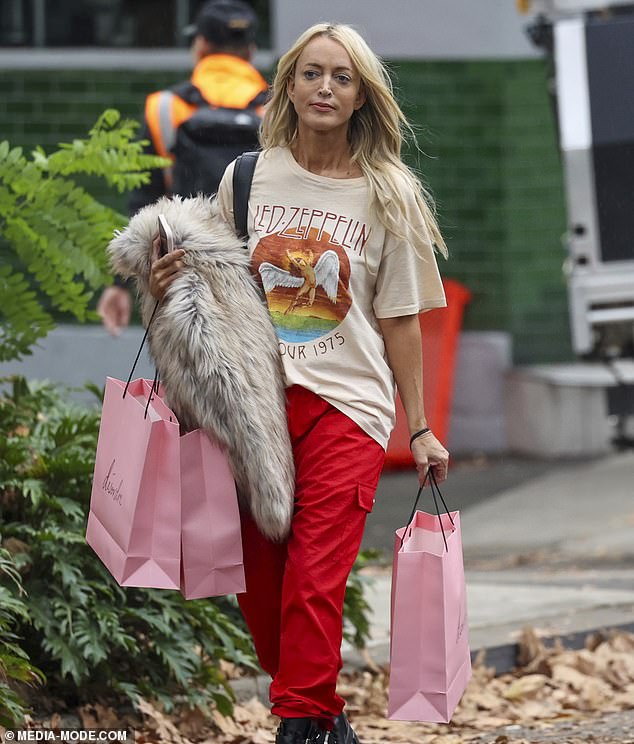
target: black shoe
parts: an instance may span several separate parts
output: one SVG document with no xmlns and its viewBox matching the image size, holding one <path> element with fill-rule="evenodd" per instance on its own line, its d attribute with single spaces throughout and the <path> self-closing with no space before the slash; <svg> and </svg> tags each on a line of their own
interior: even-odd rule
<svg viewBox="0 0 634 744">
<path fill-rule="evenodd" d="M 277 731 L 275 744 L 325 744 L 327 732 L 318 726 L 314 720 L 309 718 L 283 718 Z"/>
<path fill-rule="evenodd" d="M 346 714 L 343 712 L 334 719 L 334 727 L 330 733 L 329 732 L 328 744 L 360 744 L 358 737 L 348 721 Z"/>
</svg>

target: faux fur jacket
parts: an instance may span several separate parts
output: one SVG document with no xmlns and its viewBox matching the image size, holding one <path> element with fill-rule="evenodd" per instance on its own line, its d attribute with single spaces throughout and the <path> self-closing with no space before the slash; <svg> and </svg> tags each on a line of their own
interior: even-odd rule
<svg viewBox="0 0 634 744">
<path fill-rule="evenodd" d="M 140 210 L 108 246 L 113 269 L 124 277 L 135 277 L 141 300 L 142 319 L 146 328 L 156 302 L 148 290 L 153 239 L 157 232 L 157 215 L 164 214 L 174 234 L 175 245 L 185 249 L 185 269 L 170 286 L 154 317 L 148 336 L 151 355 L 155 361 L 169 403 L 186 431 L 201 427 L 227 450 L 241 502 L 248 507 L 261 532 L 273 540 L 283 540 L 289 532 L 293 506 L 294 470 L 286 418 L 283 376 L 276 334 L 249 267 L 249 258 L 243 244 L 219 215 L 215 201 L 200 196 L 192 199 L 165 198 Z"/>
</svg>

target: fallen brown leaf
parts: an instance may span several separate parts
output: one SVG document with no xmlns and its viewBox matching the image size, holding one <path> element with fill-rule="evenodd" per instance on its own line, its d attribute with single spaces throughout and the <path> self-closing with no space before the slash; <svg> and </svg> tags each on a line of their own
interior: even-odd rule
<svg viewBox="0 0 634 744">
<path fill-rule="evenodd" d="M 155 735 L 157 741 L 175 744 L 188 744 L 188 740 L 181 735 L 177 727 L 171 718 L 162 712 L 147 700 L 142 699 L 137 702 L 137 707 L 139 711 L 145 718 L 145 723 L 150 732 Z"/>
<path fill-rule="evenodd" d="M 531 674 L 520 678 L 512 682 L 509 686 L 503 693 L 504 698 L 511 701 L 533 696 L 541 690 L 549 682 L 548 677 L 543 675 Z"/>
<path fill-rule="evenodd" d="M 79 708 L 77 712 L 84 728 L 117 728 L 121 722 L 121 718 L 115 710 L 111 707 L 107 707 L 99 703 L 95 703 L 90 705 L 85 705 Z"/>
</svg>

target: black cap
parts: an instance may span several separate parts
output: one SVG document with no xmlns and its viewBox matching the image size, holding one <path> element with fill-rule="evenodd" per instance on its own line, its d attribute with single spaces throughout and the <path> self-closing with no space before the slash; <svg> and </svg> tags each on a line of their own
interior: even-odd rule
<svg viewBox="0 0 634 744">
<path fill-rule="evenodd" d="M 190 37 L 201 35 L 209 41 L 220 46 L 248 44 L 254 42 L 257 26 L 257 17 L 251 6 L 240 0 L 208 0 L 200 9 L 193 24 L 184 28 L 184 34 Z"/>
</svg>

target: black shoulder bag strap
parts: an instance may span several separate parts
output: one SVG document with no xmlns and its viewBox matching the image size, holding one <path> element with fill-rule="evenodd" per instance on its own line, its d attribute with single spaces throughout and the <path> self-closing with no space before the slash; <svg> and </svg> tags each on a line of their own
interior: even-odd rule
<svg viewBox="0 0 634 744">
<path fill-rule="evenodd" d="M 254 173 L 260 151 L 253 151 L 244 153 L 236 158 L 233 175 L 233 198 L 234 220 L 237 235 L 245 240 L 248 236 L 247 223 L 249 196 Z"/>
</svg>

